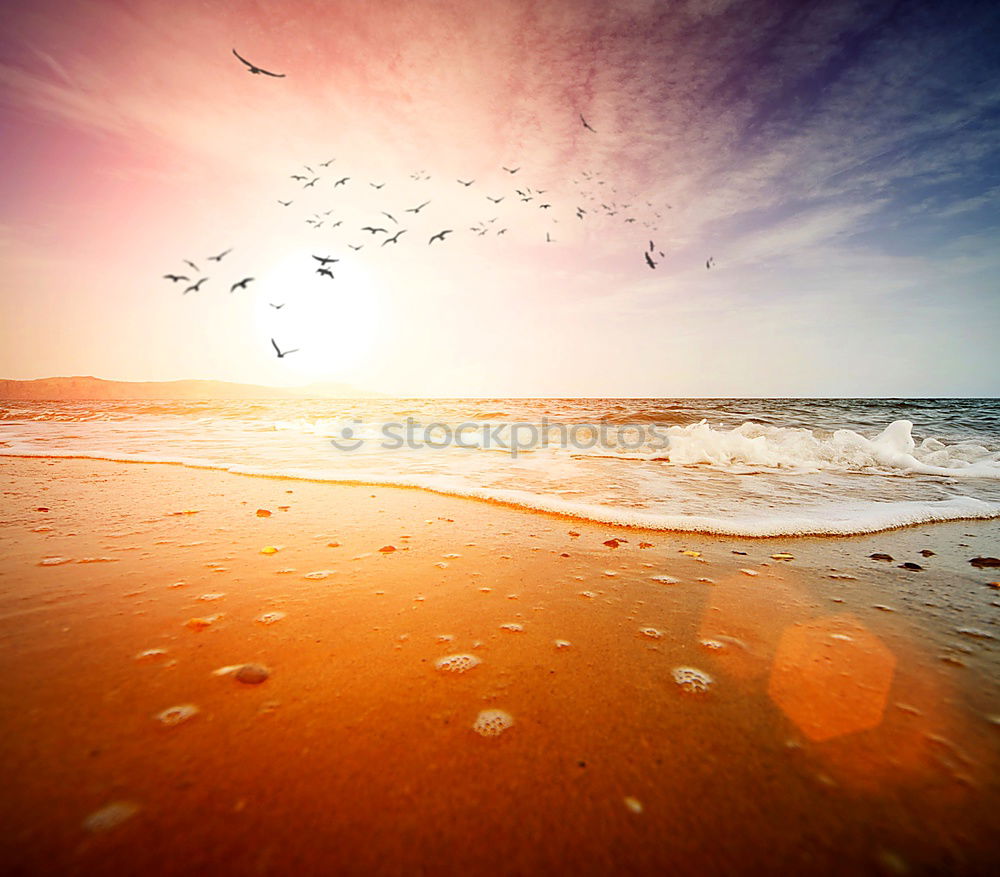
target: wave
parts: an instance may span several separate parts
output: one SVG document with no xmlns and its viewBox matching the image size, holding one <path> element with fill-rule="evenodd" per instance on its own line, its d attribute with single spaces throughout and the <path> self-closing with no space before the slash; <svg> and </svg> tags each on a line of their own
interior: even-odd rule
<svg viewBox="0 0 1000 877">
<path fill-rule="evenodd" d="M 775 513 L 770 511 L 766 517 L 742 515 L 720 516 L 685 514 L 673 515 L 573 501 L 550 495 L 521 490 L 487 488 L 449 483 L 445 477 L 402 478 L 373 474 L 256 467 L 220 464 L 185 458 L 166 458 L 132 454 L 64 452 L 30 452 L 3 448 L 0 456 L 27 458 L 87 459 L 129 463 L 175 465 L 196 469 L 222 471 L 245 476 L 325 483 L 419 489 L 439 494 L 471 499 L 602 523 L 614 526 L 678 532 L 692 532 L 741 537 L 848 536 L 872 533 L 913 525 L 960 520 L 984 520 L 1000 518 L 1000 504 L 963 496 L 943 500 L 890 502 L 872 501 L 829 503 L 822 508 Z"/>
</svg>

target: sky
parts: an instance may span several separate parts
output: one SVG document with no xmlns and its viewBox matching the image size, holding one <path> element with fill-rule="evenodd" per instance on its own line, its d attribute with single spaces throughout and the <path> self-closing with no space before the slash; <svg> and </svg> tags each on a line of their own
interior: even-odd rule
<svg viewBox="0 0 1000 877">
<path fill-rule="evenodd" d="M 998 396 L 1000 389 L 1000 10 L 996 3 L 821 2 L 742 0 L 297 0 L 285 2 L 37 0 L 6 6 L 0 40 L 0 378 L 90 375 L 119 380 L 211 379 L 278 385 L 336 382 L 400 396 Z M 285 77 L 252 75 L 232 49 L 253 63 Z M 318 274 L 314 255 L 330 256 L 333 278 Z"/>
</svg>

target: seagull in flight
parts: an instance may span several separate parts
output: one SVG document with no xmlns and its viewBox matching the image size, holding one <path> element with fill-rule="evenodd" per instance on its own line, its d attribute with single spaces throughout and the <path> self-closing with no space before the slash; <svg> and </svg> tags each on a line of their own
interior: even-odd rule
<svg viewBox="0 0 1000 877">
<path fill-rule="evenodd" d="M 367 231 L 373 234 L 380 233 L 387 233 L 387 229 L 381 228 L 377 228 L 369 226 L 360 228 L 363 231 Z"/>
<path fill-rule="evenodd" d="M 194 284 L 190 286 L 184 290 L 183 295 L 193 291 L 199 291 L 201 285 L 209 278 L 206 277 L 202 277 Z"/>
<path fill-rule="evenodd" d="M 184 262 L 196 271 L 200 271 L 196 265 L 192 262 L 189 260 L 187 260 L 185 258 Z"/>
<path fill-rule="evenodd" d="M 316 269 L 316 273 L 325 276 L 329 277 L 331 279 L 335 279 L 335 277 L 330 269 L 325 267 L 321 267 Z"/>
<path fill-rule="evenodd" d="M 253 277 L 247 277 L 232 285 L 230 289 L 230 293 L 233 293 L 236 289 L 240 288 L 245 290 L 247 288 L 247 284 L 253 280 Z"/>
<path fill-rule="evenodd" d="M 303 188 L 312 187 L 314 187 L 316 182 L 320 179 L 316 177 L 304 185 Z"/>
<path fill-rule="evenodd" d="M 299 349 L 293 349 L 282 352 L 278 346 L 273 338 L 271 338 L 271 342 L 276 352 L 279 359 L 289 354 L 294 352 L 298 352 Z"/>
<path fill-rule="evenodd" d="M 276 309 L 280 309 L 284 307 L 286 303 L 278 304 L 269 303 L 272 308 Z"/>
<path fill-rule="evenodd" d="M 167 279 L 173 282 L 184 281 L 188 281 L 191 279 L 186 276 L 171 274 L 163 275 L 163 279 Z"/>
<path fill-rule="evenodd" d="M 382 214 L 391 220 L 395 223 L 398 224 L 398 220 L 392 215 L 388 213 L 383 211 Z"/>
<path fill-rule="evenodd" d="M 551 240 L 550 234 L 549 232 L 546 232 L 546 242 L 555 242 L 552 238 Z"/>
<path fill-rule="evenodd" d="M 296 174 L 294 175 L 290 175 L 290 178 L 297 181 L 301 181 L 309 178 L 304 175 Z"/>
<path fill-rule="evenodd" d="M 329 160 L 320 164 L 319 166 L 324 167 L 328 167 L 335 159 L 334 160 L 333 158 Z"/>
<path fill-rule="evenodd" d="M 585 118 L 580 113 L 579 115 L 580 119 L 584 127 L 588 130 L 594 133 L 597 133 L 587 122 Z"/>
<path fill-rule="evenodd" d="M 384 246 L 389 243 L 396 243 L 401 235 L 407 231 L 405 230 L 399 230 L 393 237 L 385 239 L 380 246 Z"/>
<path fill-rule="evenodd" d="M 714 257 L 709 257 L 705 264 L 706 265 L 706 269 L 709 269 L 714 266 L 715 262 Z"/>
<path fill-rule="evenodd" d="M 340 185 L 346 184 L 347 180 L 348 182 L 350 178 L 348 175 L 348 177 L 344 177 L 334 183 L 334 187 L 336 187 Z"/>
<path fill-rule="evenodd" d="M 338 262 L 340 260 L 338 258 L 328 257 L 322 257 L 314 255 L 311 257 L 320 262 L 323 267 L 330 263 Z"/>
<path fill-rule="evenodd" d="M 411 212 L 417 215 L 420 211 L 422 209 L 430 203 L 430 201 L 426 201 L 414 208 L 407 208 L 405 212 Z"/>
<path fill-rule="evenodd" d="M 230 248 L 215 256 L 209 256 L 208 259 L 220 262 L 225 255 L 232 251 L 232 248 Z"/>
<path fill-rule="evenodd" d="M 233 48 L 232 52 L 241 62 L 249 68 L 249 72 L 253 74 L 262 74 L 278 78 L 284 78 L 286 74 L 278 74 L 263 69 L 256 66 L 244 58 Z"/>
<path fill-rule="evenodd" d="M 290 206 L 294 202 L 292 201 L 283 201 L 279 199 L 278 200 L 277 204 L 278 203 L 286 207 Z"/>
<path fill-rule="evenodd" d="M 369 185 L 377 190 L 381 189 L 385 184 L 384 182 L 380 184 L 376 184 L 370 181 Z"/>
<path fill-rule="evenodd" d="M 502 169 L 507 172 L 511 174 L 513 174 L 519 171 L 520 167 L 512 169 L 502 166 Z"/>
<path fill-rule="evenodd" d="M 498 204 L 503 200 L 504 200 L 504 196 L 502 196 L 498 198 L 494 198 L 490 196 L 486 196 L 488 200 L 489 200 L 493 203 Z"/>
<path fill-rule="evenodd" d="M 441 240 L 443 243 L 446 235 L 454 231 L 450 229 L 446 229 L 432 236 L 429 241 L 428 245 L 432 244 L 436 240 Z"/>
<path fill-rule="evenodd" d="M 656 264 L 651 257 L 648 251 L 644 253 L 645 261 L 651 269 L 656 269 Z"/>
<path fill-rule="evenodd" d="M 472 185 L 475 181 L 476 180 L 464 181 L 458 178 L 457 182 L 466 187 L 468 187 Z"/>
<path fill-rule="evenodd" d="M 348 247 L 355 251 L 359 251 L 363 246 L 364 245 L 359 245 L 357 246 L 348 244 Z"/>
</svg>

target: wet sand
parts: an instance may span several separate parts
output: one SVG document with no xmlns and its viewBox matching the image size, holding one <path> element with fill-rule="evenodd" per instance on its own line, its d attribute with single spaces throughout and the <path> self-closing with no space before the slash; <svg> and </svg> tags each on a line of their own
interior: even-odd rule
<svg viewBox="0 0 1000 877">
<path fill-rule="evenodd" d="M 1000 864 L 1000 594 L 1000 569 L 974 569 L 969 558 L 1000 555 L 1000 521 L 937 524 L 854 538 L 751 540 L 628 530 L 411 490 L 340 486 L 247 477 L 171 466 L 6 458 L 1 465 L 0 730 L 2 769 L 0 868 L 5 874 L 491 874 L 990 873 Z M 250 663 L 268 668 L 245 681 L 214 671 Z M 174 725 L 156 717 L 185 704 L 198 710 Z M 480 729 L 473 728 L 483 710 L 511 717 Z M 434 664 L 450 654 L 474 656 L 444 666 Z"/>
</svg>

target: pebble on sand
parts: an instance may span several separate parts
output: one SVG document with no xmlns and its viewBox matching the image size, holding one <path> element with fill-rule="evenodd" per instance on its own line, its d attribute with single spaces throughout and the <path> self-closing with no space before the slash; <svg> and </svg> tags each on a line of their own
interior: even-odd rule
<svg viewBox="0 0 1000 877">
<path fill-rule="evenodd" d="M 684 556 L 692 557 L 696 557 L 696 558 L 701 556 L 701 552 L 692 550 L 682 550 L 678 553 L 680 553 Z"/>
<path fill-rule="evenodd" d="M 122 824 L 136 814 L 140 809 L 138 805 L 129 801 L 115 801 L 93 812 L 83 820 L 82 826 L 87 832 L 98 833 L 110 830 Z"/>
<path fill-rule="evenodd" d="M 777 553 L 771 555 L 771 558 L 777 560 L 785 560 L 785 561 L 794 559 L 793 555 L 786 553 Z"/>
<path fill-rule="evenodd" d="M 184 722 L 192 718 L 199 712 L 199 708 L 192 704 L 183 704 L 168 708 L 157 714 L 155 717 L 158 721 L 167 726 L 175 726 Z"/>
<path fill-rule="evenodd" d="M 256 511 L 256 517 L 270 517 L 272 514 L 270 510 L 262 508 L 258 508 Z"/>
<path fill-rule="evenodd" d="M 274 546 L 266 546 L 260 549 L 260 553 L 266 555 L 272 555 L 277 553 L 279 549 Z"/>
<path fill-rule="evenodd" d="M 244 684 L 253 685 L 261 684 L 269 678 L 270 672 L 267 668 L 261 665 L 252 663 L 248 663 L 241 666 L 235 673 L 235 679 L 239 682 Z"/>
<path fill-rule="evenodd" d="M 210 627 L 220 616 L 215 614 L 215 616 L 203 617 L 195 617 L 188 619 L 185 623 L 185 627 L 198 632 Z"/>
<path fill-rule="evenodd" d="M 646 549 L 653 548 L 655 544 L 648 542 L 640 542 L 638 546 L 641 549 Z"/>
<path fill-rule="evenodd" d="M 871 559 L 886 562 L 891 562 L 895 559 L 891 555 L 883 553 L 874 553 L 868 556 Z"/>
<path fill-rule="evenodd" d="M 973 567 L 978 569 L 987 568 L 1000 568 L 1000 559 L 993 557 L 977 557 L 970 560 L 969 562 Z"/>
<path fill-rule="evenodd" d="M 394 545 L 386 545 L 379 549 L 379 553 L 391 553 L 397 550 Z"/>
<path fill-rule="evenodd" d="M 643 806 L 639 800 L 630 796 L 625 798 L 624 799 L 624 804 L 629 811 L 635 814 L 641 814 L 643 811 Z"/>
<path fill-rule="evenodd" d="M 602 544 L 608 547 L 613 548 L 618 548 L 621 543 L 626 540 L 621 540 L 614 538 L 602 542 Z"/>
<path fill-rule="evenodd" d="M 911 562 L 905 562 L 897 566 L 899 568 L 912 571 L 922 571 L 923 567 L 918 564 Z"/>
</svg>

